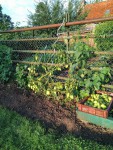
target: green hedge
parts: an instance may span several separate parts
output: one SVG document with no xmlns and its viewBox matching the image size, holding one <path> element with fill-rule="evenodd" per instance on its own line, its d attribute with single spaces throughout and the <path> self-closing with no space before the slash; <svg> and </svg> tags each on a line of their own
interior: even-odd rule
<svg viewBox="0 0 113 150">
<path fill-rule="evenodd" d="M 104 51 L 108 51 L 112 49 L 113 49 L 113 37 L 107 37 L 107 35 L 109 35 L 113 34 L 113 21 L 109 21 L 107 22 L 101 23 L 96 26 L 95 33 L 95 37 L 96 35 L 95 41 L 97 45 L 97 48 L 100 50 Z M 101 38 L 98 36 L 103 36 Z"/>
</svg>

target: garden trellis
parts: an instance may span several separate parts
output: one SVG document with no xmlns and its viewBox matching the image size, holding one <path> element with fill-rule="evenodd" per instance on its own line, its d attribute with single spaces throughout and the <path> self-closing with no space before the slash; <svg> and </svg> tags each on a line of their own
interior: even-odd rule
<svg viewBox="0 0 113 150">
<path fill-rule="evenodd" d="M 50 37 L 50 35 L 46 35 L 46 37 L 42 37 L 36 32 L 39 31 L 44 32 L 53 28 L 58 29 L 62 32 L 62 24 L 57 24 L 34 27 L 0 32 L 1 36 L 0 44 L 5 45 L 12 48 L 12 60 L 14 64 L 18 64 L 16 69 L 18 78 L 20 77 L 19 75 L 20 71 L 24 75 L 20 78 L 26 77 L 27 81 L 23 84 L 21 82 L 21 86 L 26 85 L 35 92 L 41 91 L 49 97 L 54 97 L 54 99 L 64 99 L 67 101 L 71 99 L 72 101 L 75 97 L 79 98 L 83 98 L 82 95 L 85 96 L 91 92 L 93 86 L 95 90 L 100 88 L 106 88 L 111 91 L 113 90 L 112 81 L 112 76 L 111 74 L 113 66 L 107 63 L 102 65 L 106 58 L 106 56 L 110 56 L 113 55 L 113 51 L 111 49 L 106 51 L 101 51 L 95 50 L 95 46 L 93 47 L 89 46 L 88 40 L 96 37 L 93 32 L 87 32 L 85 30 L 83 35 L 80 29 L 75 32 L 69 31 L 70 26 L 77 26 L 86 24 L 103 22 L 112 21 L 113 17 L 108 17 L 110 18 L 105 18 L 92 20 L 88 20 L 73 22 L 68 22 L 63 25 L 65 28 L 65 32 L 57 35 L 59 36 Z M 99 38 L 113 38 L 112 33 L 111 35 L 99 36 Z M 104 81 L 106 77 L 109 78 L 109 81 Z M 96 78 L 99 74 L 100 78 Z M 104 82 L 100 83 L 100 79 Z M 53 93 L 51 92 L 54 88 Z M 16 80 L 20 83 L 20 81 Z"/>
</svg>

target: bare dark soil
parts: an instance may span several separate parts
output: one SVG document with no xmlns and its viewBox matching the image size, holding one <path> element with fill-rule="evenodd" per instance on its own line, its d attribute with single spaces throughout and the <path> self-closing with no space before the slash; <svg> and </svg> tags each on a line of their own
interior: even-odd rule
<svg viewBox="0 0 113 150">
<path fill-rule="evenodd" d="M 113 146 L 113 131 L 108 130 L 91 124 L 85 123 L 84 123 L 78 119 L 77 119 L 75 110 L 72 110 L 66 107 L 63 107 L 56 103 L 49 100 L 43 96 L 41 95 L 36 95 L 23 89 L 18 88 L 15 84 L 9 84 L 5 85 L 0 85 L 0 105 L 1 105 L 10 109 L 10 110 L 14 110 L 23 116 L 25 116 L 34 120 L 38 120 L 39 121 L 45 126 L 47 132 L 49 130 L 47 129 L 53 128 L 59 132 L 63 134 L 69 132 L 73 133 L 76 137 L 80 137 L 81 136 L 83 138 L 93 140 L 105 145 L 107 145 L 109 144 Z"/>
</svg>

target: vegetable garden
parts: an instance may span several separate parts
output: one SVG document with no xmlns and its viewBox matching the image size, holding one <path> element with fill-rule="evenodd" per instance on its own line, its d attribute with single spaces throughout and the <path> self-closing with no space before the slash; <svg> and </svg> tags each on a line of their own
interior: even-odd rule
<svg viewBox="0 0 113 150">
<path fill-rule="evenodd" d="M 34 29 L 32 28 L 28 30 L 33 30 L 33 36 L 31 39 L 31 33 L 29 34 L 29 38 L 25 36 L 25 32 L 30 32 L 25 29 L 21 30 L 21 29 L 9 31 L 5 33 L 1 32 L 2 36 L 2 40 L 0 42 L 0 58 L 1 62 L 0 71 L 0 77 L 1 83 L 8 82 L 13 77 L 19 87 L 27 89 L 34 92 L 34 93 L 43 95 L 47 97 L 53 101 L 57 101 L 61 105 L 65 105 L 69 103 L 71 108 L 75 109 L 76 103 L 87 97 L 91 96 L 85 104 L 86 105 L 94 108 L 103 110 L 107 110 L 110 103 L 109 116 L 113 117 L 113 111 L 112 107 L 113 103 L 112 97 L 113 87 L 112 85 L 113 81 L 113 65 L 112 67 L 113 59 L 113 35 L 112 31 L 113 25 L 112 17 L 99 20 L 93 20 L 88 22 L 88 23 L 92 23 L 103 22 L 105 23 L 99 23 L 96 27 L 95 32 L 82 33 L 81 30 L 82 26 L 77 30 L 75 34 L 71 35 L 68 26 L 72 26 L 67 22 L 67 26 L 60 25 L 57 33 L 57 37 L 53 37 L 41 38 L 37 37 L 37 33 L 38 27 Z M 82 25 L 87 23 L 86 21 L 80 21 L 71 25 Z M 62 26 L 65 27 L 65 35 L 59 35 L 59 31 L 62 31 Z M 90 47 L 90 38 L 94 38 L 95 45 Z M 100 94 L 96 94 L 96 91 L 104 91 Z M 45 29 L 47 28 L 45 25 Z"/>
</svg>

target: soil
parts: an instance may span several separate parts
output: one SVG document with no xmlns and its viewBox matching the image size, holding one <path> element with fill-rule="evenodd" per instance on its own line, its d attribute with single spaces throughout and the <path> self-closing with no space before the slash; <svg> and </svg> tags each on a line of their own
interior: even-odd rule
<svg viewBox="0 0 113 150">
<path fill-rule="evenodd" d="M 27 117 L 31 119 L 40 121 L 45 127 L 46 129 L 46 131 L 47 133 L 49 129 L 53 128 L 57 131 L 63 134 L 70 132 L 76 136 L 77 137 L 81 137 L 85 139 L 89 139 L 105 145 L 112 145 L 113 147 L 113 131 L 97 126 L 87 123 L 83 122 L 78 119 L 77 119 L 75 110 L 69 109 L 68 107 L 59 105 L 60 104 L 49 100 L 43 96 L 41 95 L 37 95 L 31 92 L 17 87 L 16 84 L 8 84 L 6 85 L 0 85 L 0 105 L 6 107 L 11 110 L 14 110 L 23 116 Z"/>
</svg>

